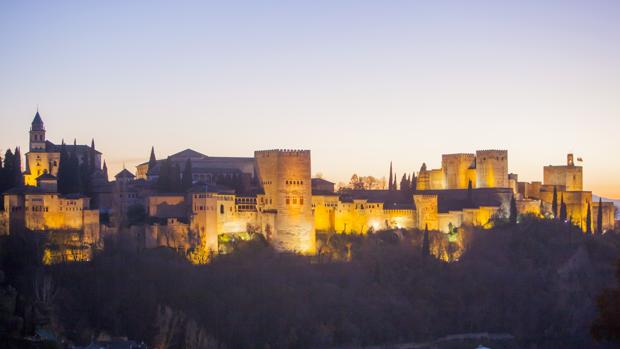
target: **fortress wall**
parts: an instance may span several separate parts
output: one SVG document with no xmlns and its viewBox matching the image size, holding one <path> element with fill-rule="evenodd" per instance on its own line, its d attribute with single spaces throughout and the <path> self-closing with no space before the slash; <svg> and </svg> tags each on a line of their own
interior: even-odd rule
<svg viewBox="0 0 620 349">
<path fill-rule="evenodd" d="M 416 221 L 418 229 L 424 229 L 428 225 L 428 230 L 435 230 L 439 229 L 438 210 L 438 199 L 437 195 L 414 195 L 414 200 L 416 208 Z"/>
<path fill-rule="evenodd" d="M 461 211 L 451 211 L 447 213 L 438 213 L 438 230 L 444 233 L 448 233 L 449 231 L 450 223 L 454 227 L 460 227 L 463 223 L 464 217 L 464 213 Z"/>
<path fill-rule="evenodd" d="M 445 183 L 444 174 L 442 169 L 433 169 L 429 171 L 430 179 L 429 178 L 430 184 L 430 189 L 445 189 L 444 185 Z"/>
<path fill-rule="evenodd" d="M 545 185 L 564 186 L 567 191 L 583 191 L 583 168 L 580 166 L 544 166 L 543 180 Z"/>
<path fill-rule="evenodd" d="M 335 230 L 335 216 L 339 201 L 338 196 L 318 196 L 312 195 L 312 202 L 314 213 L 314 220 L 315 230 L 318 231 L 331 232 Z"/>
<path fill-rule="evenodd" d="M 429 190 L 431 189 L 430 178 L 430 172 L 428 171 L 420 171 L 417 176 L 416 179 L 416 186 L 417 190 Z"/>
<path fill-rule="evenodd" d="M 602 209 L 603 213 L 602 220 L 602 227 L 603 231 L 613 230 L 615 226 L 615 207 L 613 202 L 602 202 Z M 592 206 L 592 210 L 593 230 L 595 232 L 597 231 L 598 223 L 598 212 L 600 208 L 599 206 L 599 202 L 595 201 Z"/>
<path fill-rule="evenodd" d="M 527 199 L 523 199 L 521 200 L 517 200 L 516 203 L 517 207 L 517 211 L 519 215 L 532 214 L 538 216 L 541 214 L 540 209 L 540 200 Z"/>
<path fill-rule="evenodd" d="M 444 189 L 466 189 L 470 178 L 468 174 L 469 169 L 475 161 L 475 154 L 442 154 L 442 166 L 444 181 Z"/>
<path fill-rule="evenodd" d="M 415 210 L 409 209 L 399 209 L 395 210 L 389 209 L 384 210 L 384 215 L 385 219 L 389 222 L 390 228 L 405 229 L 413 229 L 417 227 L 416 223 Z"/>
<path fill-rule="evenodd" d="M 483 188 L 487 187 L 496 188 L 509 188 L 510 186 L 508 180 L 508 156 L 506 150 L 479 150 L 476 153 L 477 188 Z"/>
</svg>

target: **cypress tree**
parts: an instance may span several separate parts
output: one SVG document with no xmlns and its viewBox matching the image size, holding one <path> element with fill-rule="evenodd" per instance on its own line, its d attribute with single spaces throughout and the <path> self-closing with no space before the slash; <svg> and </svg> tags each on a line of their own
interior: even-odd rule
<svg viewBox="0 0 620 349">
<path fill-rule="evenodd" d="M 89 177 L 93 174 L 95 170 L 99 170 L 98 169 L 96 165 L 96 152 L 94 138 L 91 141 L 91 146 L 89 150 L 88 159 L 89 163 L 88 170 Z"/>
<path fill-rule="evenodd" d="M 177 192 L 181 190 L 181 171 L 179 165 L 175 163 L 172 167 L 171 176 L 171 182 L 170 191 L 173 192 Z"/>
<path fill-rule="evenodd" d="M 82 183 L 82 179 L 78 155 L 74 152 L 71 152 L 69 158 L 69 164 L 70 164 L 69 168 L 70 188 L 70 193 L 80 193 L 83 187 Z"/>
<path fill-rule="evenodd" d="M 592 223 L 591 210 L 591 206 L 590 202 L 588 202 L 586 220 L 586 233 L 588 234 L 592 234 Z"/>
<path fill-rule="evenodd" d="M 165 192 L 170 190 L 171 182 L 171 165 L 169 159 L 165 159 L 160 167 L 160 171 L 156 186 L 159 192 Z"/>
<path fill-rule="evenodd" d="M 566 221 L 567 219 L 567 207 L 563 199 L 563 194 L 561 198 L 560 211 L 560 220 L 562 221 Z"/>
<path fill-rule="evenodd" d="M 602 235 L 603 231 L 603 213 L 602 198 L 599 198 L 599 202 L 597 214 L 597 227 L 596 232 L 598 235 Z"/>
<path fill-rule="evenodd" d="M 20 148 L 16 146 L 14 156 L 14 164 L 12 176 L 13 178 L 13 184 L 14 186 L 18 186 L 23 184 L 23 177 L 21 169 L 21 155 Z"/>
<path fill-rule="evenodd" d="M 13 177 L 15 163 L 14 156 L 11 150 L 7 149 L 4 159 L 3 178 L 5 189 L 9 189 L 15 187 L 14 175 Z"/>
<path fill-rule="evenodd" d="M 405 173 L 401 179 L 400 186 L 400 190 L 402 193 L 406 193 L 409 187 L 409 183 L 407 178 L 407 174 Z"/>
<path fill-rule="evenodd" d="M 181 185 L 183 190 L 187 190 L 191 188 L 193 181 L 193 177 L 191 159 L 188 158 L 185 164 L 185 166 L 182 177 Z"/>
<path fill-rule="evenodd" d="M 69 167 L 69 156 L 66 150 L 66 145 L 65 147 L 64 141 L 61 146 L 60 155 L 59 165 L 57 175 L 58 191 L 61 193 L 66 194 L 70 192 L 70 180 L 68 171 Z"/>
<path fill-rule="evenodd" d="M 389 177 L 389 185 L 388 190 L 392 191 L 394 189 L 393 186 L 393 181 L 392 183 L 393 177 L 393 173 L 392 162 L 390 162 Z"/>
<path fill-rule="evenodd" d="M 151 170 L 156 166 L 157 162 L 154 151 L 154 146 L 152 146 L 152 147 L 148 164 L 147 175 L 150 170 Z"/>
<path fill-rule="evenodd" d="M 415 172 L 412 172 L 411 177 L 410 183 L 411 193 L 414 193 L 416 190 L 417 186 L 417 182 L 415 174 Z"/>
<path fill-rule="evenodd" d="M 102 171 L 106 182 L 108 182 L 108 171 L 106 162 L 104 159 Z"/>
<path fill-rule="evenodd" d="M 426 223 L 423 237 L 422 250 L 422 254 L 424 258 L 426 258 L 430 256 L 430 243 L 429 238 L 428 223 L 427 225 Z"/>
<path fill-rule="evenodd" d="M 514 195 L 513 194 L 510 204 L 510 219 L 509 217 L 510 224 L 514 225 L 517 224 L 517 220 L 518 212 L 516 202 Z"/>
<path fill-rule="evenodd" d="M 558 218 L 559 214 L 558 213 L 557 188 L 558 187 L 554 186 L 553 196 L 552 203 L 552 212 L 554 216 L 554 218 Z"/>
</svg>

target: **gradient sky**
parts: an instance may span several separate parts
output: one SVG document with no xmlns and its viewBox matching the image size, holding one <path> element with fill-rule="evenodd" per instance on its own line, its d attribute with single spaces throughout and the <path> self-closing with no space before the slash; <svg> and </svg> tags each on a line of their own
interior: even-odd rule
<svg viewBox="0 0 620 349">
<path fill-rule="evenodd" d="M 352 174 L 385 176 L 391 159 L 397 173 L 417 171 L 424 160 L 430 168 L 440 167 L 441 153 L 468 152 L 488 148 L 509 150 L 509 171 L 518 173 L 520 180 L 542 180 L 542 166 L 549 164 L 564 164 L 567 151 L 584 158 L 585 188 L 608 197 L 620 198 L 620 1 L 327 1 L 71 1 L 4 1 L 0 5 L 0 148 L 18 145 L 27 150 L 28 130 L 38 103 L 50 140 L 89 143 L 93 136 L 114 174 L 125 162 L 128 168 L 146 160 L 152 144 L 160 157 L 189 147 L 212 156 L 251 156 L 256 149 L 297 148 L 312 149 L 313 173 L 322 172 L 327 180 L 346 181 Z"/>
</svg>

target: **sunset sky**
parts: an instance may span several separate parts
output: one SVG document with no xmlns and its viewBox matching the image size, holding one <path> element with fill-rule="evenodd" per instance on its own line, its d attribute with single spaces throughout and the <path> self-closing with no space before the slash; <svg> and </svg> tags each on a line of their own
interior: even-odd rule
<svg viewBox="0 0 620 349">
<path fill-rule="evenodd" d="M 584 159 L 585 189 L 606 197 L 620 198 L 620 1 L 372 1 L 119 1 L 15 1 L 0 2 L 0 151 L 18 145 L 27 152 L 29 127 L 38 105 L 51 141 L 89 143 L 93 137 L 113 173 L 146 161 L 153 144 L 158 158 L 188 148 L 213 156 L 252 156 L 254 150 L 278 148 L 312 149 L 312 170 L 335 182 L 347 181 L 351 174 L 386 176 L 390 160 L 397 174 L 418 171 L 423 161 L 432 169 L 440 166 L 442 153 L 473 152 L 477 149 L 508 149 L 510 172 L 518 173 L 520 180 L 542 180 L 543 165 L 564 164 L 568 151 Z"/>
</svg>

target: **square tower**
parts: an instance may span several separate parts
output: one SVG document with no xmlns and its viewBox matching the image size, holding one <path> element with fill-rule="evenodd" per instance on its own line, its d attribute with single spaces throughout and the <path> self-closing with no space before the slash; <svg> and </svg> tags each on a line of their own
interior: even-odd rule
<svg viewBox="0 0 620 349">
<path fill-rule="evenodd" d="M 293 251 L 308 254 L 314 253 L 316 241 L 312 205 L 311 174 L 311 158 L 309 150 L 268 150 L 255 152 L 255 160 L 259 182 L 263 189 L 265 202 L 264 211 L 269 211 L 275 213 L 275 223 L 274 232 L 271 241 L 276 249 L 282 251 Z"/>
<path fill-rule="evenodd" d="M 508 178 L 508 161 L 507 150 L 478 150 L 476 153 L 476 188 L 509 188 L 510 186 Z"/>
</svg>

